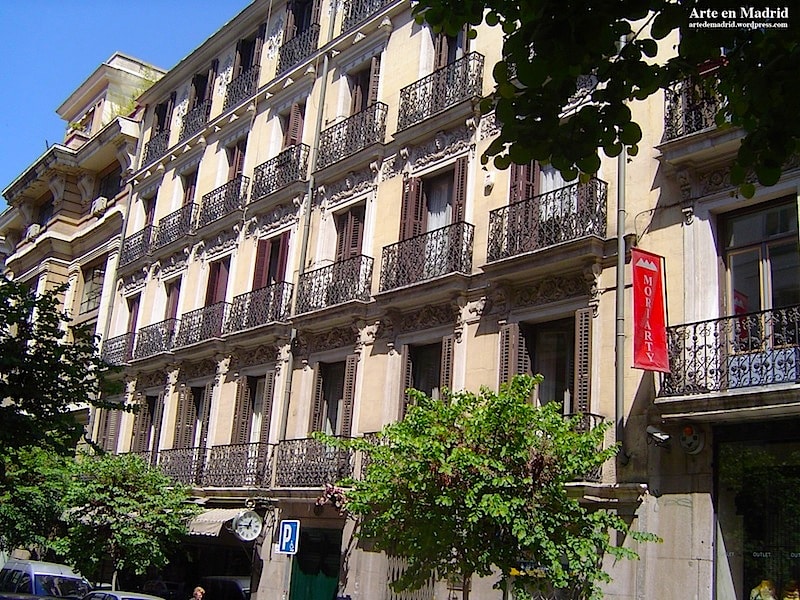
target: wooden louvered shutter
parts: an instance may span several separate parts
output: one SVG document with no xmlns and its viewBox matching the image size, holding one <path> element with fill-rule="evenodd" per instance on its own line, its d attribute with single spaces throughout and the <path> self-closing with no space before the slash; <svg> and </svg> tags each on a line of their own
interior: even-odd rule
<svg viewBox="0 0 800 600">
<path fill-rule="evenodd" d="M 196 411 L 194 401 L 192 388 L 185 386 L 181 386 L 178 393 L 177 411 L 174 432 L 173 448 L 187 448 L 191 446 L 196 418 Z"/>
<path fill-rule="evenodd" d="M 136 329 L 141 296 L 138 294 L 128 299 L 128 320 L 126 332 L 129 333 L 134 333 Z"/>
<path fill-rule="evenodd" d="M 281 235 L 279 242 L 279 252 L 276 271 L 274 274 L 275 278 L 275 282 L 281 282 L 286 280 L 286 270 L 288 258 L 289 244 L 289 239 L 290 233 L 287 231 Z"/>
<path fill-rule="evenodd" d="M 340 435 L 344 437 L 350 437 L 352 433 L 353 416 L 357 369 L 359 354 L 347 355 L 345 366 L 342 403 L 341 427 Z"/>
<path fill-rule="evenodd" d="M 283 148 L 295 145 L 300 144 L 302 140 L 302 136 L 304 120 L 304 106 L 297 103 L 293 103 L 290 109 L 286 129 L 284 133 Z"/>
<path fill-rule="evenodd" d="M 312 410 L 310 424 L 310 431 L 321 431 L 323 422 L 324 396 L 324 385 L 321 364 L 318 362 L 314 368 L 314 378 L 313 395 Z"/>
<path fill-rule="evenodd" d="M 168 130 L 171 128 L 171 124 L 176 98 L 176 93 L 174 90 L 170 95 L 166 108 L 165 115 L 164 130 Z"/>
<path fill-rule="evenodd" d="M 499 383 L 507 383 L 514 375 L 523 374 L 531 374 L 531 363 L 524 332 L 519 323 L 508 323 L 500 327 L 500 350 Z"/>
<path fill-rule="evenodd" d="M 234 415 L 231 433 L 231 444 L 244 444 L 249 442 L 249 437 L 252 414 L 251 389 L 251 378 L 244 376 L 240 376 L 237 381 L 237 388 L 235 400 Z"/>
<path fill-rule="evenodd" d="M 439 69 L 448 65 L 449 47 L 452 41 L 446 34 L 442 33 L 435 34 L 434 45 L 434 69 Z"/>
<path fill-rule="evenodd" d="M 265 376 L 265 382 L 263 395 L 261 399 L 261 428 L 259 441 L 263 444 L 269 443 L 269 439 L 275 382 L 275 370 L 269 370 Z"/>
<path fill-rule="evenodd" d="M 199 442 L 198 446 L 202 448 L 206 448 L 209 428 L 210 417 L 212 396 L 214 387 L 214 382 L 213 380 L 204 386 L 200 409 L 200 413 L 198 417 L 201 425 Z"/>
<path fill-rule="evenodd" d="M 442 341 L 441 352 L 440 377 L 440 397 L 443 397 L 443 388 L 452 389 L 453 375 L 453 370 L 454 350 L 455 340 L 453 335 L 448 335 L 443 337 Z"/>
<path fill-rule="evenodd" d="M 160 448 L 160 439 L 164 414 L 165 406 L 166 392 L 163 391 L 155 398 L 153 420 L 153 436 L 152 447 L 154 454 L 153 458 L 155 459 L 156 455 L 155 454 Z"/>
<path fill-rule="evenodd" d="M 247 141 L 246 137 L 238 141 L 235 145 L 228 148 L 229 169 L 228 170 L 228 181 L 232 181 L 237 177 L 243 174 L 244 170 L 245 154 Z"/>
<path fill-rule="evenodd" d="M 237 43 L 235 52 L 234 61 L 232 69 L 232 79 L 236 79 L 240 75 L 242 70 L 243 54 L 244 49 L 246 44 L 245 40 L 240 39 Z"/>
<path fill-rule="evenodd" d="M 425 232 L 427 212 L 425 206 L 422 181 L 417 178 L 409 178 L 404 179 L 402 205 L 401 210 L 400 241 L 403 241 Z"/>
<path fill-rule="evenodd" d="M 364 102 L 365 96 L 365 92 L 369 84 L 368 79 L 369 75 L 369 71 L 359 71 L 359 72 L 351 76 L 351 98 L 350 115 L 354 115 L 362 111 L 365 106 Z"/>
<path fill-rule="evenodd" d="M 250 66 L 256 66 L 260 65 L 261 56 L 266 34 L 267 23 L 262 23 L 259 28 L 254 42 L 252 62 Z"/>
<path fill-rule="evenodd" d="M 406 390 L 413 387 L 413 363 L 411 353 L 411 347 L 407 344 L 402 347 L 401 356 L 402 369 L 401 374 L 400 412 L 399 418 L 402 419 L 405 415 L 409 406 L 411 399 Z"/>
<path fill-rule="evenodd" d="M 256 254 L 255 267 L 252 289 L 254 290 L 259 289 L 267 285 L 267 277 L 270 261 L 270 250 L 272 245 L 271 240 L 266 239 L 262 239 L 258 241 Z"/>
<path fill-rule="evenodd" d="M 321 4 L 320 0 L 313 0 L 311 15 L 311 24 L 319 24 L 320 22 Z"/>
<path fill-rule="evenodd" d="M 214 59 L 208 69 L 206 81 L 206 87 L 204 91 L 203 101 L 212 101 L 213 94 L 219 63 L 218 59 Z"/>
<path fill-rule="evenodd" d="M 281 43 L 285 44 L 289 41 L 294 38 L 297 32 L 297 26 L 295 16 L 295 12 L 296 0 L 290 0 L 286 6 L 286 19 L 284 29 L 283 42 Z"/>
<path fill-rule="evenodd" d="M 353 208 L 347 212 L 338 216 L 337 221 L 338 238 L 337 239 L 337 249 L 335 261 L 340 262 L 360 254 L 363 238 L 364 214 L 365 210 L 364 206 L 359 206 Z"/>
<path fill-rule="evenodd" d="M 367 106 L 370 106 L 378 102 L 379 92 L 380 68 L 381 62 L 380 54 L 372 57 L 370 65 L 370 72 L 368 88 Z"/>
<path fill-rule="evenodd" d="M 135 417 L 133 433 L 132 448 L 132 452 L 144 452 L 149 450 L 149 436 L 152 423 L 152 415 L 150 409 L 150 405 L 146 396 L 139 404 L 139 409 Z"/>
<path fill-rule="evenodd" d="M 452 211 L 452 223 L 456 223 L 465 221 L 465 209 L 467 192 L 469 159 L 465 156 L 458 159 L 455 164 Z"/>
<path fill-rule="evenodd" d="M 525 165 L 520 165 L 512 163 L 510 171 L 510 180 L 509 203 L 514 203 L 531 198 L 538 194 L 539 182 L 539 165 L 534 161 Z"/>
<path fill-rule="evenodd" d="M 572 398 L 572 412 L 588 413 L 591 408 L 591 369 L 592 323 L 592 308 L 584 308 L 576 311 L 575 318 L 575 369 L 574 382 L 575 388 Z"/>
</svg>

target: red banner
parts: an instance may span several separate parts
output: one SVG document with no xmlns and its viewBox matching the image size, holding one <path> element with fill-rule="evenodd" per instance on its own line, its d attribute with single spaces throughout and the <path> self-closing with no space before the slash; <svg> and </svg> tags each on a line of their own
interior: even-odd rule
<svg viewBox="0 0 800 600">
<path fill-rule="evenodd" d="M 664 258 L 634 247 L 631 252 L 633 287 L 633 367 L 653 371 L 670 372 L 667 348 L 665 292 L 664 287 Z"/>
</svg>

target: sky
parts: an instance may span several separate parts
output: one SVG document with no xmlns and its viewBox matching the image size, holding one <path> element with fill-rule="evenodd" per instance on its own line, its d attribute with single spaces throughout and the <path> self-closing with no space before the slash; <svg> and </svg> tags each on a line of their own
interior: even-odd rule
<svg viewBox="0 0 800 600">
<path fill-rule="evenodd" d="M 252 2 L 246 0 L 0 0 L 0 57 L 3 63 L 0 90 L 0 192 L 6 188 L 52 144 L 62 142 L 67 124 L 54 112 L 63 102 L 102 63 L 118 51 L 167 70 L 172 67 Z M 6 206 L 4 199 L 0 198 L 0 210 Z"/>
</svg>

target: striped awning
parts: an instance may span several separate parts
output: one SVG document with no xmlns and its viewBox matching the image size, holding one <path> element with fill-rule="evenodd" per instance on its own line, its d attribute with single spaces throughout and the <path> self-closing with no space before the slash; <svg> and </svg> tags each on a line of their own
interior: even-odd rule
<svg viewBox="0 0 800 600">
<path fill-rule="evenodd" d="M 222 526 L 240 514 L 245 509 L 241 508 L 215 508 L 213 509 L 207 509 L 193 518 L 188 527 L 189 531 L 189 535 L 214 536 L 218 536 L 222 530 Z"/>
</svg>

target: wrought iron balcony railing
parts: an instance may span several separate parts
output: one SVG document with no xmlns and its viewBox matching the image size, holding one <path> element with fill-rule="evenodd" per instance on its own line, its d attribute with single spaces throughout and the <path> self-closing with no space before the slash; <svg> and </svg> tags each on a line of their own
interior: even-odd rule
<svg viewBox="0 0 800 600">
<path fill-rule="evenodd" d="M 211 100 L 205 100 L 194 108 L 186 113 L 183 119 L 179 140 L 182 141 L 187 139 L 199 131 L 201 131 L 208 122 L 211 108 Z"/>
<path fill-rule="evenodd" d="M 320 30 L 319 24 L 314 23 L 307 29 L 286 42 L 279 48 L 278 73 L 282 73 L 300 62 L 312 54 L 317 48 Z"/>
<path fill-rule="evenodd" d="M 587 432 L 602 424 L 605 420 L 603 416 L 591 413 L 574 413 L 563 415 L 566 418 L 580 417 L 576 424 L 575 430 L 581 433 Z M 602 466 L 600 466 L 590 472 L 583 474 L 579 481 L 599 482 L 602 478 Z M 601 446 L 598 450 L 602 450 Z"/>
<path fill-rule="evenodd" d="M 264 443 L 248 443 L 217 446 L 210 449 L 202 481 L 204 486 L 211 487 L 269 487 L 271 475 L 272 446 Z"/>
<path fill-rule="evenodd" d="M 288 319 L 290 308 L 292 288 L 292 284 L 287 282 L 282 282 L 248 292 L 234 297 L 225 327 L 225 333 L 233 333 L 266 324 L 281 321 Z"/>
<path fill-rule="evenodd" d="M 271 194 L 293 183 L 306 180 L 308 163 L 309 147 L 304 144 L 298 144 L 287 148 L 271 159 L 254 168 L 251 200 L 254 201 Z"/>
<path fill-rule="evenodd" d="M 166 129 L 154 134 L 144 146 L 143 161 L 145 165 L 163 156 L 167 151 L 170 133 L 170 129 Z"/>
<path fill-rule="evenodd" d="M 312 438 L 280 441 L 276 448 L 275 487 L 282 488 L 320 487 L 327 483 L 334 483 L 353 474 L 354 453 L 350 450 L 331 448 L 324 443 Z"/>
<path fill-rule="evenodd" d="M 298 314 L 323 309 L 338 304 L 354 300 L 368 301 L 370 297 L 371 282 L 373 265 L 373 258 L 367 256 L 360 255 L 302 274 L 298 284 L 298 294 L 296 310 Z"/>
<path fill-rule="evenodd" d="M 186 313 L 181 316 L 180 325 L 174 344 L 175 348 L 191 345 L 206 340 L 220 337 L 228 308 L 229 304 L 225 302 L 219 302 Z"/>
<path fill-rule="evenodd" d="M 185 485 L 201 485 L 206 458 L 207 449 L 202 447 L 193 448 L 186 448 L 163 450 L 158 451 L 158 466 L 163 473 L 172 479 Z"/>
<path fill-rule="evenodd" d="M 380 291 L 386 291 L 452 273 L 470 274 L 472 269 L 472 253 L 474 226 L 463 221 L 436 230 L 416 236 L 383 248 L 380 284 Z"/>
<path fill-rule="evenodd" d="M 201 228 L 241 208 L 246 204 L 247 192 L 250 180 L 245 175 L 240 175 L 230 181 L 203 196 L 198 218 L 197 227 Z"/>
<path fill-rule="evenodd" d="M 191 233 L 197 206 L 195 203 L 189 203 L 159 220 L 158 227 L 153 238 L 152 250 L 158 249 L 184 237 Z"/>
<path fill-rule="evenodd" d="M 435 71 L 430 75 L 412 84 L 401 89 L 398 122 L 398 130 L 402 130 L 464 101 L 482 96 L 482 88 L 484 56 L 476 52 L 472 52 L 444 67 Z"/>
<path fill-rule="evenodd" d="M 591 235 L 606 238 L 607 182 L 592 178 L 589 182 L 573 184 L 491 211 L 489 217 L 489 231 L 487 257 L 489 262 L 502 259 Z"/>
<path fill-rule="evenodd" d="M 663 377 L 659 396 L 676 396 L 701 394 L 732 389 L 800 381 L 800 304 L 786 307 L 673 326 L 667 329 L 670 372 Z"/>
<path fill-rule="evenodd" d="M 319 153 L 317 159 L 316 168 L 319 170 L 331 165 L 376 143 L 384 143 L 388 106 L 381 102 L 377 102 L 364 110 L 320 132 Z"/>
<path fill-rule="evenodd" d="M 240 74 L 228 84 L 223 105 L 223 112 L 239 104 L 254 95 L 257 89 L 259 78 L 260 69 L 259 65 L 254 65 Z"/>
<path fill-rule="evenodd" d="M 342 33 L 344 33 L 368 18 L 385 6 L 391 3 L 394 0 L 344 0 L 344 16 L 342 22 Z"/>
<path fill-rule="evenodd" d="M 124 266 L 131 263 L 147 254 L 150 248 L 150 244 L 156 229 L 152 226 L 148 226 L 143 229 L 125 238 L 120 254 L 119 265 Z"/>
<path fill-rule="evenodd" d="M 685 80 L 675 84 L 672 88 L 665 91 L 665 118 L 663 138 L 665 142 L 677 139 L 715 126 L 715 119 L 720 106 L 720 99 L 700 83 L 690 80 Z"/>
<path fill-rule="evenodd" d="M 172 351 L 175 333 L 178 327 L 179 320 L 172 318 L 139 329 L 136 335 L 136 344 L 133 358 L 138 359 L 147 358 L 162 353 Z"/>
<path fill-rule="evenodd" d="M 102 358 L 107 364 L 118 366 L 123 365 L 129 361 L 133 355 L 135 337 L 134 333 L 130 332 L 114 337 L 108 339 L 103 342 Z"/>
</svg>

